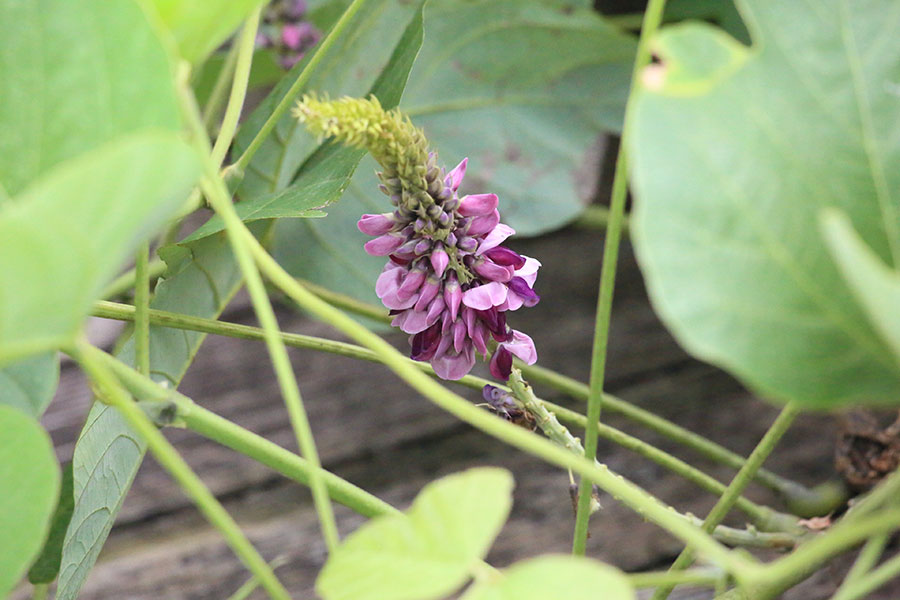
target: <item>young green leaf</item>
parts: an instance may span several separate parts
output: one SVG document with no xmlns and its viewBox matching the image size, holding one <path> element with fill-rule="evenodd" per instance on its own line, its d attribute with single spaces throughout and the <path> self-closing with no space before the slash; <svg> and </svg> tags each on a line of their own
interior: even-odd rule
<svg viewBox="0 0 900 600">
<path fill-rule="evenodd" d="M 66 162 L 53 169 L 0 210 L 0 281 L 5 282 L 0 291 L 0 364 L 66 345 L 74 339 L 92 303 L 132 249 L 157 228 L 184 200 L 199 172 L 199 164 L 192 150 L 174 134 L 158 132 L 129 135 Z"/>
<path fill-rule="evenodd" d="M 72 516 L 74 505 L 72 464 L 68 462 L 62 471 L 62 481 L 55 511 L 51 521 L 50 531 L 41 553 L 28 572 L 28 579 L 32 584 L 50 583 L 55 579 L 59 571 L 64 537 Z"/>
<path fill-rule="evenodd" d="M 467 579 L 475 563 L 485 556 L 508 515 L 512 501 L 513 479 L 507 471 L 495 468 L 476 468 L 436 480 L 423 488 L 406 514 L 379 517 L 365 524 L 350 536 L 328 559 L 316 582 L 316 590 L 326 600 L 379 600 L 385 598 L 396 600 L 423 600 L 443 597 L 460 587 Z"/>
<path fill-rule="evenodd" d="M 59 360 L 56 352 L 50 352 L 10 364 L 0 369 L 0 404 L 14 407 L 37 419 L 41 416 L 53 398 L 59 379 Z"/>
<path fill-rule="evenodd" d="M 0 530 L 3 542 L 0 546 L 0 597 L 5 597 L 23 574 L 41 549 L 47 534 L 60 486 L 60 475 L 51 440 L 47 434 L 33 418 L 12 407 L 0 405 L 0 479 L 4 491 L 0 495 Z"/>
<path fill-rule="evenodd" d="M 15 196 L 30 182 L 59 163 L 103 144 L 122 134 L 148 128 L 179 130 L 180 123 L 168 58 L 137 2 L 110 2 L 106 0 L 38 0 L 26 2 L 0 2 L 0 129 L 0 180 L 10 196 Z"/>
<path fill-rule="evenodd" d="M 822 214 L 821 223 L 823 234 L 835 261 L 857 300 L 866 312 L 875 328 L 892 350 L 896 361 L 900 363 L 900 275 L 896 270 L 889 269 L 877 255 L 871 251 L 855 232 L 851 223 L 845 215 L 835 211 L 827 211 Z"/>
<path fill-rule="evenodd" d="M 150 0 L 161 20 L 174 37 L 180 56 L 193 64 L 200 63 L 235 31 L 251 12 L 263 3 L 263 0 Z"/>
<path fill-rule="evenodd" d="M 900 46 L 880 44 L 892 35 L 897 19 L 885 18 L 893 4 L 887 0 L 857 6 L 838 0 L 815 3 L 748 0 L 738 3 L 751 27 L 755 44 L 751 51 L 701 23 L 665 28 L 655 48 L 662 61 L 645 70 L 631 125 L 632 182 L 637 196 L 632 223 L 632 237 L 654 307 L 675 336 L 694 356 L 724 367 L 766 397 L 821 408 L 861 402 L 897 401 L 900 396 L 900 370 L 836 269 L 818 229 L 818 213 L 827 206 L 846 211 L 863 239 L 882 260 L 900 265 L 900 171 L 888 167 L 900 161 L 900 106 L 884 82 L 900 81 Z"/>
<path fill-rule="evenodd" d="M 564 598 L 568 600 L 635 600 L 634 590 L 622 572 L 615 568 L 587 558 L 568 555 L 546 555 L 537 558 L 517 563 L 504 570 L 499 578 L 475 584 L 463 595 L 462 600 L 544 600 L 552 598 Z"/>
</svg>

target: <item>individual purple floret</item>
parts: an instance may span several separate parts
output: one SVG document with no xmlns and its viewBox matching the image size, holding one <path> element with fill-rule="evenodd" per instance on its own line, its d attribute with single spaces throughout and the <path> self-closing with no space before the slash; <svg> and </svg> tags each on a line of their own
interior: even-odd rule
<svg viewBox="0 0 900 600">
<path fill-rule="evenodd" d="M 515 230 L 500 222 L 496 194 L 478 194 L 459 197 L 457 191 L 466 172 L 467 158 L 446 175 L 434 165 L 434 155 L 430 154 L 425 176 L 427 198 L 416 197 L 404 191 L 398 180 L 383 176 L 381 189 L 397 208 L 391 213 L 363 215 L 358 224 L 360 231 L 375 237 L 364 246 L 369 255 L 390 257 L 376 283 L 376 293 L 394 317 L 392 324 L 409 333 L 413 359 L 430 362 L 437 374 L 444 379 L 461 379 L 475 364 L 476 352 L 486 357 L 491 337 L 499 343 L 490 361 L 490 372 L 502 381 L 509 378 L 513 355 L 532 365 L 538 357 L 530 336 L 507 326 L 506 312 L 535 305 L 540 299 L 533 289 L 540 263 L 535 259 L 523 256 L 501 245 Z"/>
</svg>

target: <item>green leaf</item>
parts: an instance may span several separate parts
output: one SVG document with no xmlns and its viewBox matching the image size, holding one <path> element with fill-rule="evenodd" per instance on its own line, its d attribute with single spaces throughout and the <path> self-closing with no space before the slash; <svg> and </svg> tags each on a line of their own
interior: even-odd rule
<svg viewBox="0 0 900 600">
<path fill-rule="evenodd" d="M 131 135 L 66 162 L 52 170 L 0 210 L 0 281 L 5 282 L 0 291 L 0 363 L 63 346 L 73 340 L 93 302 L 133 248 L 157 229 L 184 200 L 199 171 L 199 165 L 192 150 L 174 134 L 160 132 Z"/>
<path fill-rule="evenodd" d="M 350 536 L 330 556 L 316 582 L 316 590 L 326 600 L 379 600 L 385 598 L 396 600 L 423 600 L 443 597 L 457 589 L 468 579 L 470 571 L 478 560 L 484 557 L 508 516 L 512 501 L 513 480 L 509 472 L 496 468 L 475 468 L 436 480 L 423 488 L 406 514 L 379 517 L 365 524 Z"/>
<path fill-rule="evenodd" d="M 637 196 L 632 223 L 632 237 L 654 307 L 681 344 L 699 358 L 724 367 L 765 397 L 821 408 L 859 402 L 896 402 L 900 394 L 900 370 L 835 268 L 817 226 L 819 212 L 827 206 L 844 210 L 865 242 L 884 261 L 896 266 L 900 255 L 900 171 L 886 167 L 900 161 L 900 106 L 884 82 L 900 81 L 900 47 L 880 43 L 891 37 L 900 14 L 887 0 L 853 7 L 841 0 L 809 4 L 758 0 L 739 3 L 754 33 L 755 49 L 748 50 L 707 25 L 687 24 L 665 29 L 655 48 L 663 63 L 645 70 L 635 107 L 630 152 L 633 159 L 632 180 Z"/>
<path fill-rule="evenodd" d="M 49 583 L 55 579 L 59 571 L 64 537 L 74 509 L 72 466 L 70 462 L 63 468 L 61 486 L 55 512 L 51 520 L 50 531 L 41 553 L 28 572 L 28 579 L 32 584 Z"/>
<path fill-rule="evenodd" d="M 464 594 L 462 600 L 544 600 L 550 598 L 564 598 L 568 600 L 632 600 L 636 597 L 633 589 L 626 577 L 619 569 L 586 558 L 568 555 L 547 555 L 517 563 L 502 571 L 502 577 L 475 585 Z"/>
<path fill-rule="evenodd" d="M 10 364 L 0 370 L 0 404 L 14 407 L 37 419 L 41 416 L 52 400 L 58 384 L 59 376 L 59 360 L 56 352 L 50 352 Z"/>
<path fill-rule="evenodd" d="M 27 184 L 59 163 L 105 143 L 122 134 L 146 128 L 179 129 L 180 122 L 167 56 L 136 2 L 110 2 L 106 0 L 35 0 L 24 2 L 0 2 L 0 125 L 0 180 L 10 196 L 18 194 Z"/>
<path fill-rule="evenodd" d="M 150 0 L 161 20 L 174 37 L 180 56 L 192 63 L 199 63 L 227 39 L 256 8 L 262 4 L 264 0 Z"/>
<path fill-rule="evenodd" d="M 60 485 L 60 475 L 51 440 L 47 434 L 33 418 L 14 408 L 0 405 L 0 430 L 3 440 L 0 444 L 0 481 L 3 485 L 3 492 L 0 496 L 0 529 L 4 541 L 0 546 L 0 597 L 4 597 L 13 587 L 40 551 L 47 533 Z"/>
<path fill-rule="evenodd" d="M 900 363 L 900 310 L 900 273 L 887 267 L 877 255 L 871 251 L 855 232 L 852 225 L 846 216 L 836 211 L 831 210 L 823 213 L 821 221 L 823 234 L 835 261 L 857 300 L 865 311 L 875 329 L 893 352 L 895 359 Z M 894 403 L 900 402 L 895 398 Z"/>
</svg>

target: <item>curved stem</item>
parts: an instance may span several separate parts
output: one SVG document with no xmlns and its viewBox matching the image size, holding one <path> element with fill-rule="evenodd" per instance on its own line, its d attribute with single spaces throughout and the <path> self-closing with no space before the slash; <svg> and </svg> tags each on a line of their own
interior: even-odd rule
<svg viewBox="0 0 900 600">
<path fill-rule="evenodd" d="M 136 282 L 136 269 L 132 269 L 119 276 L 109 284 L 101 294 L 101 298 L 111 298 L 119 296 L 134 287 Z M 147 267 L 148 279 L 155 279 L 162 275 L 166 270 L 167 266 L 165 262 L 158 258 L 149 261 Z"/>
<path fill-rule="evenodd" d="M 795 404 L 788 404 L 781 412 L 748 458 L 745 464 L 736 475 L 725 491 L 720 497 L 703 522 L 702 527 L 705 531 L 710 532 L 723 520 L 733 505 L 739 500 L 742 493 L 751 480 L 754 473 L 762 464 L 801 411 Z M 688 567 L 693 561 L 694 557 L 690 550 L 686 549 L 676 558 L 669 571 L 678 571 Z M 665 600 L 672 591 L 673 586 L 665 586 L 657 589 L 651 600 Z"/>
<path fill-rule="evenodd" d="M 241 173 L 246 169 L 256 152 L 281 118 L 303 89 L 322 59 L 327 53 L 336 40 L 340 38 L 354 16 L 362 7 L 367 0 L 354 0 L 342 15 L 325 38 L 317 46 L 315 53 L 257 133 L 253 139 L 233 166 L 234 171 Z"/>
<path fill-rule="evenodd" d="M 721 495 L 727 487 L 708 475 L 664 451 L 605 424 L 597 423 L 600 436 L 651 460 L 716 495 Z M 256 327 L 150 309 L 149 314 L 151 324 L 227 336 L 239 339 L 263 341 L 264 331 Z M 374 352 L 353 344 L 298 334 L 281 332 L 280 337 L 287 346 L 314 350 L 377 363 L 383 363 L 382 358 Z M 766 530 L 784 529 L 790 532 L 794 530 L 795 519 L 755 503 L 745 498 L 740 498 L 737 503 L 738 507 L 752 518 L 757 527 Z M 95 304 L 91 315 L 128 321 L 134 319 L 134 306 L 101 301 Z M 586 428 L 587 420 L 585 416 L 571 410 L 537 398 L 545 408 L 556 414 L 562 422 Z M 480 391 L 486 385 L 496 383 L 479 377 L 468 375 L 452 383 Z M 407 358 L 408 364 L 431 376 L 436 376 L 430 363 L 415 361 Z M 780 540 L 776 545 L 783 547 L 789 545 Z"/>
<path fill-rule="evenodd" d="M 149 243 L 145 242 L 139 248 L 136 254 L 135 279 L 135 318 L 134 322 L 135 356 L 135 363 L 139 371 L 146 375 L 150 373 L 150 357 L 149 312 L 149 278 L 148 265 Z"/>
<path fill-rule="evenodd" d="M 217 167 L 221 165 L 231 144 L 240 118 L 246 95 L 253 56 L 262 5 L 250 15 L 245 23 L 237 44 L 238 50 L 231 91 L 223 120 L 211 154 L 212 160 Z"/>
<path fill-rule="evenodd" d="M 229 49 L 224 62 L 208 99 L 203 110 L 203 116 L 204 128 L 212 135 L 214 131 L 219 112 L 225 100 L 228 88 L 228 84 L 232 79 L 236 63 L 238 47 L 235 43 Z"/>
<path fill-rule="evenodd" d="M 850 600 L 856 596 L 855 589 L 864 578 L 868 579 L 869 572 L 881 556 L 890 536 L 884 533 L 871 538 L 867 541 L 838 590 L 831 600 Z"/>
<path fill-rule="evenodd" d="M 636 83 L 640 72 L 650 61 L 650 40 L 655 34 L 661 22 L 666 0 L 650 0 L 645 12 L 632 73 L 631 86 L 625 112 L 625 123 L 616 161 L 610 207 L 609 220 L 607 224 L 597 304 L 592 352 L 587 412 L 588 424 L 600 422 L 611 313 L 619 249 L 627 191 L 627 155 L 625 150 L 630 128 L 628 116 L 635 96 Z M 573 538 L 573 555 L 583 555 L 586 547 L 592 490 L 590 483 L 582 479 L 579 485 L 575 528 Z M 598 430 L 589 426 L 585 433 L 585 457 L 592 461 L 596 455 L 598 440 Z"/>
<path fill-rule="evenodd" d="M 218 529 L 239 558 L 256 577 L 271 597 L 280 600 L 287 600 L 291 597 L 275 576 L 273 571 L 240 530 L 237 524 L 198 477 L 132 399 L 108 368 L 103 358 L 106 354 L 83 341 L 72 353 L 97 388 L 104 400 L 115 407 L 145 441 L 157 460 L 181 486 L 187 496 L 191 498 L 210 523 Z"/>
<path fill-rule="evenodd" d="M 865 576 L 854 580 L 847 587 L 842 586 L 831 600 L 855 600 L 865 598 L 872 592 L 896 577 L 900 576 L 900 554 L 886 561 L 876 569 L 868 572 Z"/>
</svg>

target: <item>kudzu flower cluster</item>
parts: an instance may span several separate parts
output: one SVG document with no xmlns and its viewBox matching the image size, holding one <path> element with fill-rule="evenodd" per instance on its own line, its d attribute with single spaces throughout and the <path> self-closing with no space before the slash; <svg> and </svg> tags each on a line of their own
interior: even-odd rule
<svg viewBox="0 0 900 600">
<path fill-rule="evenodd" d="M 436 164 L 436 153 L 429 152 L 425 135 L 397 110 L 385 111 L 374 96 L 368 99 L 344 98 L 332 101 L 306 96 L 297 105 L 293 114 L 316 135 L 333 138 L 351 146 L 366 148 L 383 168 L 380 188 L 396 208 L 390 213 L 363 215 L 357 224 L 361 232 L 375 237 L 364 245 L 368 254 L 389 258 L 376 284 L 376 293 L 394 317 L 391 324 L 410 334 L 411 358 L 429 362 L 442 379 L 458 379 L 470 372 L 478 353 L 486 358 L 492 338 L 499 343 L 490 360 L 491 374 L 504 380 L 509 377 L 513 355 L 532 365 L 538 357 L 531 337 L 507 326 L 507 312 L 535 305 L 540 299 L 533 289 L 540 263 L 500 245 L 515 231 L 500 221 L 497 194 L 457 195 L 466 172 L 467 158 L 448 173 Z"/>
</svg>

